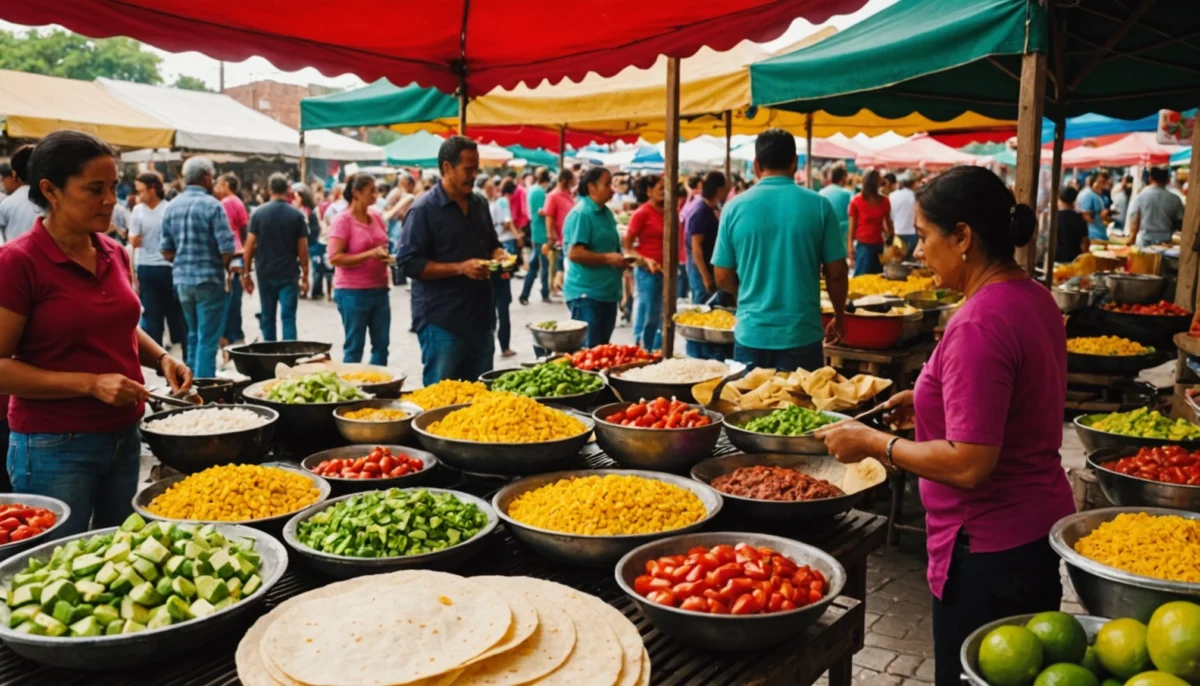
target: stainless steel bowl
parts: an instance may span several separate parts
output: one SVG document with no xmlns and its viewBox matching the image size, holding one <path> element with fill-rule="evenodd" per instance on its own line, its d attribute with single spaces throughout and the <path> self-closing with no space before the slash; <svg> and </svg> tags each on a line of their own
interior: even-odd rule
<svg viewBox="0 0 1200 686">
<path fill-rule="evenodd" d="M 389 449 L 393 454 L 402 453 L 413 458 L 418 459 L 424 463 L 423 469 L 403 476 L 374 479 L 352 479 L 319 475 L 330 484 L 331 495 L 338 496 L 359 492 L 397 487 L 404 488 L 422 485 L 431 481 L 440 463 L 432 453 L 398 445 L 374 444 Z M 311 472 L 323 461 L 333 459 L 355 459 L 367 455 L 372 448 L 361 445 L 336 448 L 319 452 L 305 458 L 301 463 L 301 469 Z"/>
<path fill-rule="evenodd" d="M 1172 445 L 1180 445 L 1192 451 L 1200 450 L 1200 441 L 1183 441 L 1164 439 L 1134 437 L 1097 430 L 1091 426 L 1092 422 L 1107 415 L 1105 414 L 1095 414 L 1076 417 L 1073 422 L 1078 437 L 1088 454 L 1104 448 L 1141 447 L 1150 447 Z"/>
<path fill-rule="evenodd" d="M 493 497 L 492 504 L 497 514 L 512 531 L 514 536 L 540 554 L 570 564 L 593 567 L 603 567 L 611 564 L 634 548 L 653 541 L 699 530 L 711 521 L 722 509 L 722 498 L 714 489 L 688 478 L 660 472 L 633 470 L 602 470 L 587 469 L 557 472 L 524 478 L 503 488 Z M 637 476 L 661 481 L 690 490 L 699 497 L 708 512 L 701 520 L 682 528 L 657 533 L 607 536 L 571 534 L 536 527 L 516 521 L 508 515 L 509 506 L 516 498 L 529 491 L 567 478 L 606 475 Z"/>
<path fill-rule="evenodd" d="M 1105 465 L 1136 454 L 1141 448 L 1131 447 L 1101 449 L 1088 454 L 1087 461 L 1094 471 L 1106 497 L 1117 506 L 1170 508 L 1195 512 L 1200 512 L 1200 486 L 1159 482 L 1114 471 Z"/>
<path fill-rule="evenodd" d="M 733 445 L 745 453 L 781 453 L 811 455 L 828 455 L 828 450 L 823 440 L 810 436 L 786 436 L 749 431 L 740 427 L 752 419 L 771 414 L 775 409 L 739 410 L 726 415 L 724 424 L 726 434 Z M 834 417 L 839 421 L 850 419 L 848 415 L 824 410 L 823 414 Z"/>
<path fill-rule="evenodd" d="M 675 536 L 643 545 L 629 552 L 617 564 L 615 575 L 618 584 L 658 630 L 676 639 L 707 649 L 723 651 L 754 651 L 791 640 L 822 616 L 828 606 L 842 591 L 846 582 L 846 571 L 834 557 L 815 547 L 779 536 L 741 532 L 711 532 Z M 755 546 L 766 546 L 788 557 L 801 566 L 807 565 L 819 571 L 826 577 L 827 587 L 824 598 L 815 603 L 789 611 L 757 615 L 718 615 L 688 611 L 651 602 L 636 593 L 633 587 L 635 579 L 644 572 L 646 562 L 663 556 L 684 554 L 693 547 L 709 548 L 722 544 L 735 545 L 742 542 Z"/>
<path fill-rule="evenodd" d="M 885 279 L 897 281 L 906 281 L 913 270 L 913 267 L 900 263 L 893 262 L 883 265 L 883 274 Z"/>
<path fill-rule="evenodd" d="M 581 393 L 570 394 L 558 396 L 531 396 L 535 400 L 544 404 L 556 404 L 577 409 L 586 409 L 594 404 L 596 400 L 605 389 L 604 378 L 600 373 L 581 370 L 575 370 L 580 373 L 599 378 L 602 384 L 599 388 Z M 514 371 L 523 371 L 523 368 L 507 368 L 490 371 L 480 375 L 478 380 L 486 385 L 490 389 L 501 376 Z"/>
<path fill-rule="evenodd" d="M 1165 281 L 1160 275 L 1112 273 L 1106 276 L 1106 283 L 1114 301 L 1120 304 L 1148 304 L 1156 302 L 1160 299 Z"/>
<path fill-rule="evenodd" d="M 731 512 L 772 523 L 834 516 L 851 510 L 866 494 L 866 490 L 831 498 L 805 501 L 772 501 L 739 496 L 720 491 L 726 506 Z M 788 468 L 807 473 L 816 461 L 831 461 L 838 464 L 832 457 L 788 454 L 756 454 L 737 453 L 705 460 L 695 465 L 691 471 L 692 478 L 709 486 L 718 477 L 732 472 L 739 468 L 762 465 Z"/>
<path fill-rule="evenodd" d="M 572 462 L 587 442 L 595 426 L 591 418 L 564 408 L 553 408 L 566 412 L 584 424 L 585 431 L 572 437 L 537 443 L 491 443 L 447 438 L 429 433 L 428 427 L 452 412 L 470 406 L 466 404 L 459 404 L 425 411 L 414 419 L 412 426 L 424 448 L 434 453 L 442 461 L 453 468 L 476 473 L 514 475 L 533 474 L 560 467 Z"/>
<path fill-rule="evenodd" d="M 333 414 L 335 409 L 373 399 L 371 395 L 364 392 L 364 398 L 328 403 L 292 404 L 278 402 L 266 398 L 266 385 L 276 380 L 275 379 L 250 384 L 242 393 L 246 401 L 252 404 L 271 408 L 279 414 L 278 432 L 282 440 L 291 446 L 304 452 L 341 444 L 341 439 Z"/>
<path fill-rule="evenodd" d="M 598 407 L 591 415 L 595 422 L 597 443 L 611 457 L 624 467 L 632 469 L 660 470 L 679 473 L 685 472 L 699 461 L 710 456 L 720 436 L 723 417 L 721 413 L 696 405 L 689 406 L 703 413 L 712 421 L 708 426 L 680 429 L 654 429 L 623 426 L 605 421 L 605 417 L 626 409 L 635 403 L 629 402 L 619 402 Z"/>
<path fill-rule="evenodd" d="M 978 663 L 979 652 L 984 638 L 993 630 L 1002 626 L 1025 626 L 1035 614 L 1025 614 L 1008 617 L 988 623 L 971 633 L 964 642 L 960 651 L 960 659 L 963 681 L 974 686 L 991 686 L 979 672 Z M 1089 645 L 1093 643 L 1096 635 L 1102 626 L 1111 620 L 1106 618 L 1087 615 L 1073 615 L 1083 627 L 1087 635 Z"/>
<path fill-rule="evenodd" d="M 1050 289 L 1052 296 L 1061 312 L 1065 314 L 1069 314 L 1086 308 L 1089 304 L 1090 292 L 1082 290 L 1068 290 L 1060 286 L 1056 286 Z"/>
<path fill-rule="evenodd" d="M 249 538 L 255 540 L 255 548 L 261 557 L 260 577 L 263 585 L 257 592 L 226 608 L 208 616 L 157 629 L 148 629 L 131 634 L 90 637 L 52 637 L 19 633 L 0 622 L 0 639 L 18 655 L 50 667 L 92 671 L 131 668 L 154 662 L 210 644 L 231 635 L 240 635 L 250 618 L 256 615 L 270 591 L 283 575 L 288 563 L 287 549 L 279 541 L 263 532 L 243 526 L 217 524 L 217 529 L 228 538 Z M 13 557 L 0 565 L 0 583 L 8 584 L 14 575 L 24 570 L 30 558 L 48 560 L 56 547 L 69 541 L 116 532 L 117 527 L 88 532 L 44 544 Z"/>
<path fill-rule="evenodd" d="M 222 411 L 234 408 L 244 409 L 255 413 L 268 420 L 262 426 L 234 432 L 198 435 L 183 435 L 160 433 L 146 428 L 149 422 L 184 413 L 215 408 L 205 405 L 188 408 L 166 410 L 147 416 L 141 424 L 141 434 L 153 454 L 166 465 L 183 473 L 193 473 L 220 464 L 259 464 L 265 459 L 267 450 L 275 434 L 275 428 L 280 416 L 274 409 L 252 404 L 218 406 Z"/>
<path fill-rule="evenodd" d="M 495 512 L 486 501 L 465 493 L 433 488 L 427 488 L 432 493 L 451 493 L 461 501 L 474 504 L 487 516 L 488 522 L 475 536 L 443 550 L 418 555 L 382 558 L 358 558 L 334 555 L 315 550 L 301 543 L 297 537 L 299 523 L 342 501 L 361 494 L 356 493 L 329 500 L 296 514 L 288 521 L 283 530 L 283 537 L 289 547 L 302 556 L 307 563 L 319 572 L 342 579 L 414 568 L 446 571 L 459 566 L 480 550 L 489 534 L 495 529 L 499 522 Z"/>
<path fill-rule="evenodd" d="M 1085 557 L 1074 550 L 1075 543 L 1101 525 L 1124 513 L 1145 513 L 1156 516 L 1173 515 L 1200 521 L 1200 514 L 1170 509 L 1138 507 L 1115 507 L 1086 511 L 1067 516 L 1057 522 L 1050 532 L 1049 540 L 1056 553 L 1065 561 L 1070 579 L 1083 607 L 1091 614 L 1112 617 L 1131 617 L 1145 623 L 1160 605 L 1175 600 L 1197 601 L 1200 597 L 1200 584 L 1156 579 L 1120 570 Z"/>
<path fill-rule="evenodd" d="M 328 359 L 328 354 L 332 347 L 330 343 L 307 341 L 279 341 L 275 342 L 261 342 L 231 346 L 226 348 L 238 372 L 257 382 L 274 378 L 277 364 L 282 363 L 291 366 L 321 358 Z"/>
<path fill-rule="evenodd" d="M 578 329 L 564 330 L 548 330 L 538 328 L 533 322 L 526 325 L 533 337 L 535 344 L 552 352 L 561 353 L 573 352 L 581 348 L 586 338 L 588 329 L 586 325 Z"/>
<path fill-rule="evenodd" d="M 0 563 L 24 551 L 56 538 L 54 532 L 62 526 L 71 517 L 71 510 L 67 503 L 52 497 L 29 494 L 4 493 L 0 495 L 0 505 L 18 504 L 44 508 L 54 513 L 57 521 L 52 526 L 41 533 L 27 539 L 0 545 Z"/>
<path fill-rule="evenodd" d="M 695 382 L 679 383 L 645 382 L 622 378 L 621 373 L 633 368 L 645 366 L 659 362 L 658 360 L 637 362 L 614 366 L 604 371 L 602 375 L 619 400 L 634 402 L 643 399 L 652 399 L 658 397 L 674 398 L 687 403 L 695 403 L 696 401 L 691 389 L 696 385 L 712 379 Z M 722 377 L 727 380 L 738 377 L 746 371 L 746 365 L 734 362 L 728 363 L 729 371 Z"/>
<path fill-rule="evenodd" d="M 722 344 L 733 344 L 735 336 L 734 330 L 730 329 L 720 329 L 709 327 L 704 327 L 687 325 L 676 323 L 676 330 L 682 338 L 689 341 Z"/>
<path fill-rule="evenodd" d="M 339 407 L 333 411 L 333 418 L 338 431 L 345 440 L 357 444 L 397 444 L 408 438 L 412 433 L 411 425 L 413 419 L 424 410 L 413 403 L 387 399 L 375 399 Z M 347 413 L 366 408 L 399 410 L 409 414 L 405 419 L 386 421 L 371 421 L 346 418 Z"/>
</svg>

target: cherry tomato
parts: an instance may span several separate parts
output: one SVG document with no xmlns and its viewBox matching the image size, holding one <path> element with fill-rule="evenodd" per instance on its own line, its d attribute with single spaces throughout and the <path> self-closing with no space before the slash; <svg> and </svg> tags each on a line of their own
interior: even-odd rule
<svg viewBox="0 0 1200 686">
<path fill-rule="evenodd" d="M 634 586 L 635 592 L 642 596 L 646 596 L 652 590 L 650 584 L 655 578 L 649 575 L 641 575 L 635 579 Z"/>
<path fill-rule="evenodd" d="M 710 607 L 710 603 L 720 601 L 713 601 L 697 596 L 693 596 L 683 600 L 680 609 L 688 611 L 704 612 L 708 612 Z"/>
</svg>

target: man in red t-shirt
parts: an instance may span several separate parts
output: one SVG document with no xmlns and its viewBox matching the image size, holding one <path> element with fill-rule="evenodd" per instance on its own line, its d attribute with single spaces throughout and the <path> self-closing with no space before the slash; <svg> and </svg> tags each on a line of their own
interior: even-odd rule
<svg viewBox="0 0 1200 686">
<path fill-rule="evenodd" d="M 244 341 L 245 337 L 242 327 L 242 292 L 241 277 L 243 270 L 241 258 L 246 230 L 249 223 L 249 217 L 245 206 L 238 194 L 240 183 L 236 175 L 232 173 L 225 173 L 218 178 L 214 185 L 213 194 L 222 204 L 228 217 L 235 243 L 235 257 L 231 263 L 224 330 L 221 342 L 222 347 Z"/>
</svg>

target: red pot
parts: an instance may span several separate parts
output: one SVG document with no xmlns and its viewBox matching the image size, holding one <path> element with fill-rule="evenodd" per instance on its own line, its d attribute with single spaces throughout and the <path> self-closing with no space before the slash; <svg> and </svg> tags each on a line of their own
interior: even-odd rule
<svg viewBox="0 0 1200 686">
<path fill-rule="evenodd" d="M 844 314 L 845 331 L 840 344 L 848 347 L 870 349 L 884 349 L 893 348 L 919 335 L 923 316 L 920 312 L 909 315 L 870 315 Z M 823 325 L 827 326 L 832 319 L 832 314 L 822 314 Z"/>
</svg>

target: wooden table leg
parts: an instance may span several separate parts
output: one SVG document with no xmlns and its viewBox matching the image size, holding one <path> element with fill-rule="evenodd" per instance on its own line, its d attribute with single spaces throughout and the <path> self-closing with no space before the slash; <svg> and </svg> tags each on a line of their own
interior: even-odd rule
<svg viewBox="0 0 1200 686">
<path fill-rule="evenodd" d="M 865 601 L 867 584 L 866 575 L 866 559 L 864 558 L 844 566 L 847 576 L 847 580 L 844 588 L 842 594 L 860 601 Z"/>
<path fill-rule="evenodd" d="M 847 655 L 833 664 L 829 670 L 829 675 L 828 682 L 830 686 L 850 686 L 852 682 L 853 667 L 852 662 L 852 655 Z"/>
<path fill-rule="evenodd" d="M 888 481 L 891 494 L 889 513 L 887 525 L 887 544 L 894 546 L 899 544 L 899 532 L 897 528 L 902 511 L 906 487 L 906 472 L 900 472 L 889 476 Z"/>
</svg>

